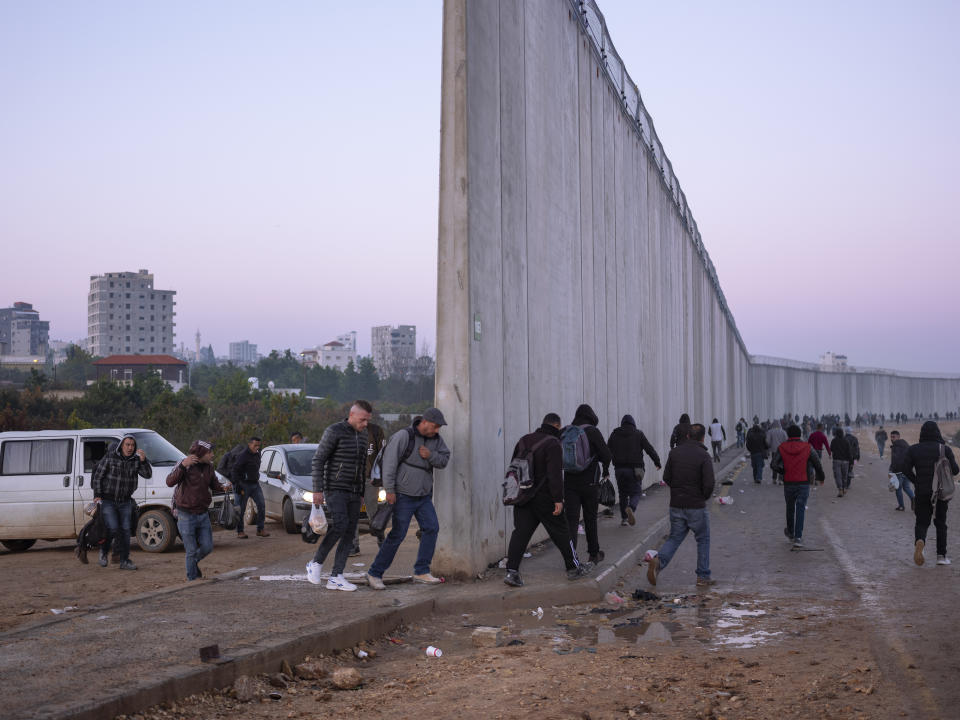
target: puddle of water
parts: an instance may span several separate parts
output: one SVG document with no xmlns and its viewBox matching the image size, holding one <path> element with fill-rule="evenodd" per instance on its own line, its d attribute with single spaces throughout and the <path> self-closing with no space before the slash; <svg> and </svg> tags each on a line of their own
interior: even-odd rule
<svg viewBox="0 0 960 720">
<path fill-rule="evenodd" d="M 743 649 L 756 647 L 766 642 L 772 637 L 781 635 L 781 632 L 774 632 L 756 631 L 751 633 L 739 635 L 730 635 L 719 637 L 714 639 L 714 644 Z"/>
<path fill-rule="evenodd" d="M 737 607 L 726 607 L 721 610 L 721 615 L 728 617 L 738 618 L 749 617 L 758 617 L 768 614 L 763 610 L 750 610 Z"/>
</svg>

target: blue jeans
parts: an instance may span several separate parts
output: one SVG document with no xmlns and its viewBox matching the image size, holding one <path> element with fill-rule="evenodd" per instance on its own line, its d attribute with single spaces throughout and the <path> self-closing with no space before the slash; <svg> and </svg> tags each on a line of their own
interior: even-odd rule
<svg viewBox="0 0 960 720">
<path fill-rule="evenodd" d="M 314 562 L 322 565 L 332 548 L 337 545 L 331 576 L 335 576 L 343 573 L 352 549 L 363 498 L 362 494 L 339 490 L 330 490 L 324 497 L 327 509 L 328 529 L 315 553 Z"/>
<path fill-rule="evenodd" d="M 406 535 L 412 518 L 416 518 L 422 534 L 413 573 L 420 575 L 429 573 L 436 545 L 439 528 L 439 523 L 432 500 L 432 495 L 420 496 L 410 496 L 397 493 L 392 527 L 370 568 L 369 574 L 380 579 L 392 563 L 398 550 Z"/>
<path fill-rule="evenodd" d="M 239 506 L 239 517 L 236 529 L 238 534 L 243 533 L 244 529 L 243 519 L 248 499 L 253 500 L 257 509 L 257 516 L 256 520 L 257 530 L 261 532 L 264 528 L 265 516 L 265 502 L 261 486 L 258 484 L 251 486 L 246 486 L 238 483 L 234 486 L 236 499 Z"/>
<path fill-rule="evenodd" d="M 896 491 L 896 495 L 899 507 L 904 508 L 903 494 L 906 493 L 911 500 L 914 500 L 914 493 L 911 487 L 911 484 L 908 478 L 902 473 L 896 473 L 900 483 Z"/>
<path fill-rule="evenodd" d="M 807 483 L 783 483 L 784 495 L 786 506 L 786 529 L 790 537 L 798 541 L 802 538 L 805 516 L 805 511 L 811 486 Z"/>
<path fill-rule="evenodd" d="M 743 448 L 745 443 L 745 433 L 742 431 L 737 431 L 737 448 Z"/>
<path fill-rule="evenodd" d="M 697 544 L 697 576 L 706 579 L 710 579 L 709 556 L 710 538 L 709 515 L 707 508 L 690 509 L 686 508 L 671 508 L 669 509 L 670 525 L 670 535 L 659 551 L 660 570 L 665 568 L 685 538 L 688 532 L 693 531 Z"/>
<path fill-rule="evenodd" d="M 753 472 L 753 477 L 755 482 L 759 484 L 762 480 L 762 476 L 764 467 L 764 456 L 762 452 L 751 453 L 751 460 Z"/>
<path fill-rule="evenodd" d="M 109 554 L 113 543 L 116 542 L 118 555 L 121 561 L 128 561 L 130 554 L 130 541 L 132 522 L 130 501 L 117 501 L 104 498 L 101 501 L 101 510 L 105 524 L 109 533 L 102 547 L 104 552 Z"/>
<path fill-rule="evenodd" d="M 213 546 L 212 526 L 207 513 L 194 514 L 178 508 L 177 526 L 185 549 L 186 574 L 188 580 L 194 580 L 202 576 L 197 563 L 212 552 Z"/>
</svg>

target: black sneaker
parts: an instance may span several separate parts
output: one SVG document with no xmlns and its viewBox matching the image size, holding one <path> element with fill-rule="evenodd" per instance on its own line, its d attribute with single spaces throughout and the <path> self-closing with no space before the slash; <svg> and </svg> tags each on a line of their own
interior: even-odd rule
<svg viewBox="0 0 960 720">
<path fill-rule="evenodd" d="M 571 581 L 577 580 L 586 576 L 592 572 L 594 565 L 589 562 L 585 563 L 582 563 L 577 567 L 567 570 L 567 579 Z"/>
<path fill-rule="evenodd" d="M 99 554 L 99 565 L 102 567 L 107 567 L 109 561 L 107 552 L 101 547 Z"/>
<path fill-rule="evenodd" d="M 349 554 L 349 557 L 353 557 L 358 556 L 362 553 L 361 552 L 359 545 L 355 545 L 351 550 Z"/>
<path fill-rule="evenodd" d="M 589 562 L 594 565 L 598 564 L 603 561 L 605 556 L 604 552 L 601 550 L 595 554 L 589 555 Z"/>
<path fill-rule="evenodd" d="M 793 541 L 793 537 L 788 528 L 784 528 L 784 534 L 787 538 L 788 540 Z"/>
<path fill-rule="evenodd" d="M 119 569 L 124 570 L 138 570 L 137 566 L 129 560 L 124 560 L 119 564 Z"/>
<path fill-rule="evenodd" d="M 516 587 L 520 587 L 524 585 L 523 581 L 518 570 L 514 570 L 508 569 L 504 578 L 504 583 L 510 586 Z"/>
</svg>

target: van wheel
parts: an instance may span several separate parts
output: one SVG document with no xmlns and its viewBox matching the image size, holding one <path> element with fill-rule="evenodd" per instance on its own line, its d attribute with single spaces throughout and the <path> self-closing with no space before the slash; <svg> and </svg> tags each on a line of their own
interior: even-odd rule
<svg viewBox="0 0 960 720">
<path fill-rule="evenodd" d="M 176 525 L 172 517 L 167 511 L 155 509 L 143 513 L 139 518 L 136 535 L 138 544 L 141 549 L 148 552 L 165 552 L 171 549 L 175 542 L 177 535 Z"/>
<path fill-rule="evenodd" d="M 292 534 L 300 533 L 300 527 L 295 521 L 293 504 L 289 499 L 285 498 L 283 502 L 282 511 L 282 524 L 287 533 Z"/>
<path fill-rule="evenodd" d="M 14 540 L 8 540 L 0 541 L 6 548 L 12 552 L 22 552 L 27 550 L 35 544 L 36 540 L 34 539 L 18 539 Z"/>
</svg>

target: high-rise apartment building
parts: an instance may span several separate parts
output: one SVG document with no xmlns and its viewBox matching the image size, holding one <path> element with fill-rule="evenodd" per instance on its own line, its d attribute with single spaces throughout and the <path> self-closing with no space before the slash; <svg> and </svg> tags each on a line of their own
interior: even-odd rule
<svg viewBox="0 0 960 720">
<path fill-rule="evenodd" d="M 118 272 L 91 276 L 88 298 L 88 328 L 87 349 L 92 355 L 103 357 L 114 354 L 169 354 L 174 352 L 175 304 L 176 291 L 154 289 L 154 276 L 145 269 L 135 272 Z"/>
<path fill-rule="evenodd" d="M 46 357 L 48 351 L 49 321 L 40 321 L 38 311 L 28 302 L 15 302 L 12 307 L 0 309 L 0 355 L 24 357 Z"/>
<path fill-rule="evenodd" d="M 235 342 L 229 343 L 229 359 L 231 363 L 237 366 L 246 366 L 256 364 L 258 359 L 257 345 L 253 344 L 246 340 Z"/>
<path fill-rule="evenodd" d="M 416 325 L 401 325 L 394 327 L 388 325 L 372 327 L 371 332 L 373 363 L 379 376 L 383 378 L 396 375 L 406 375 L 411 371 L 416 359 Z"/>
</svg>

